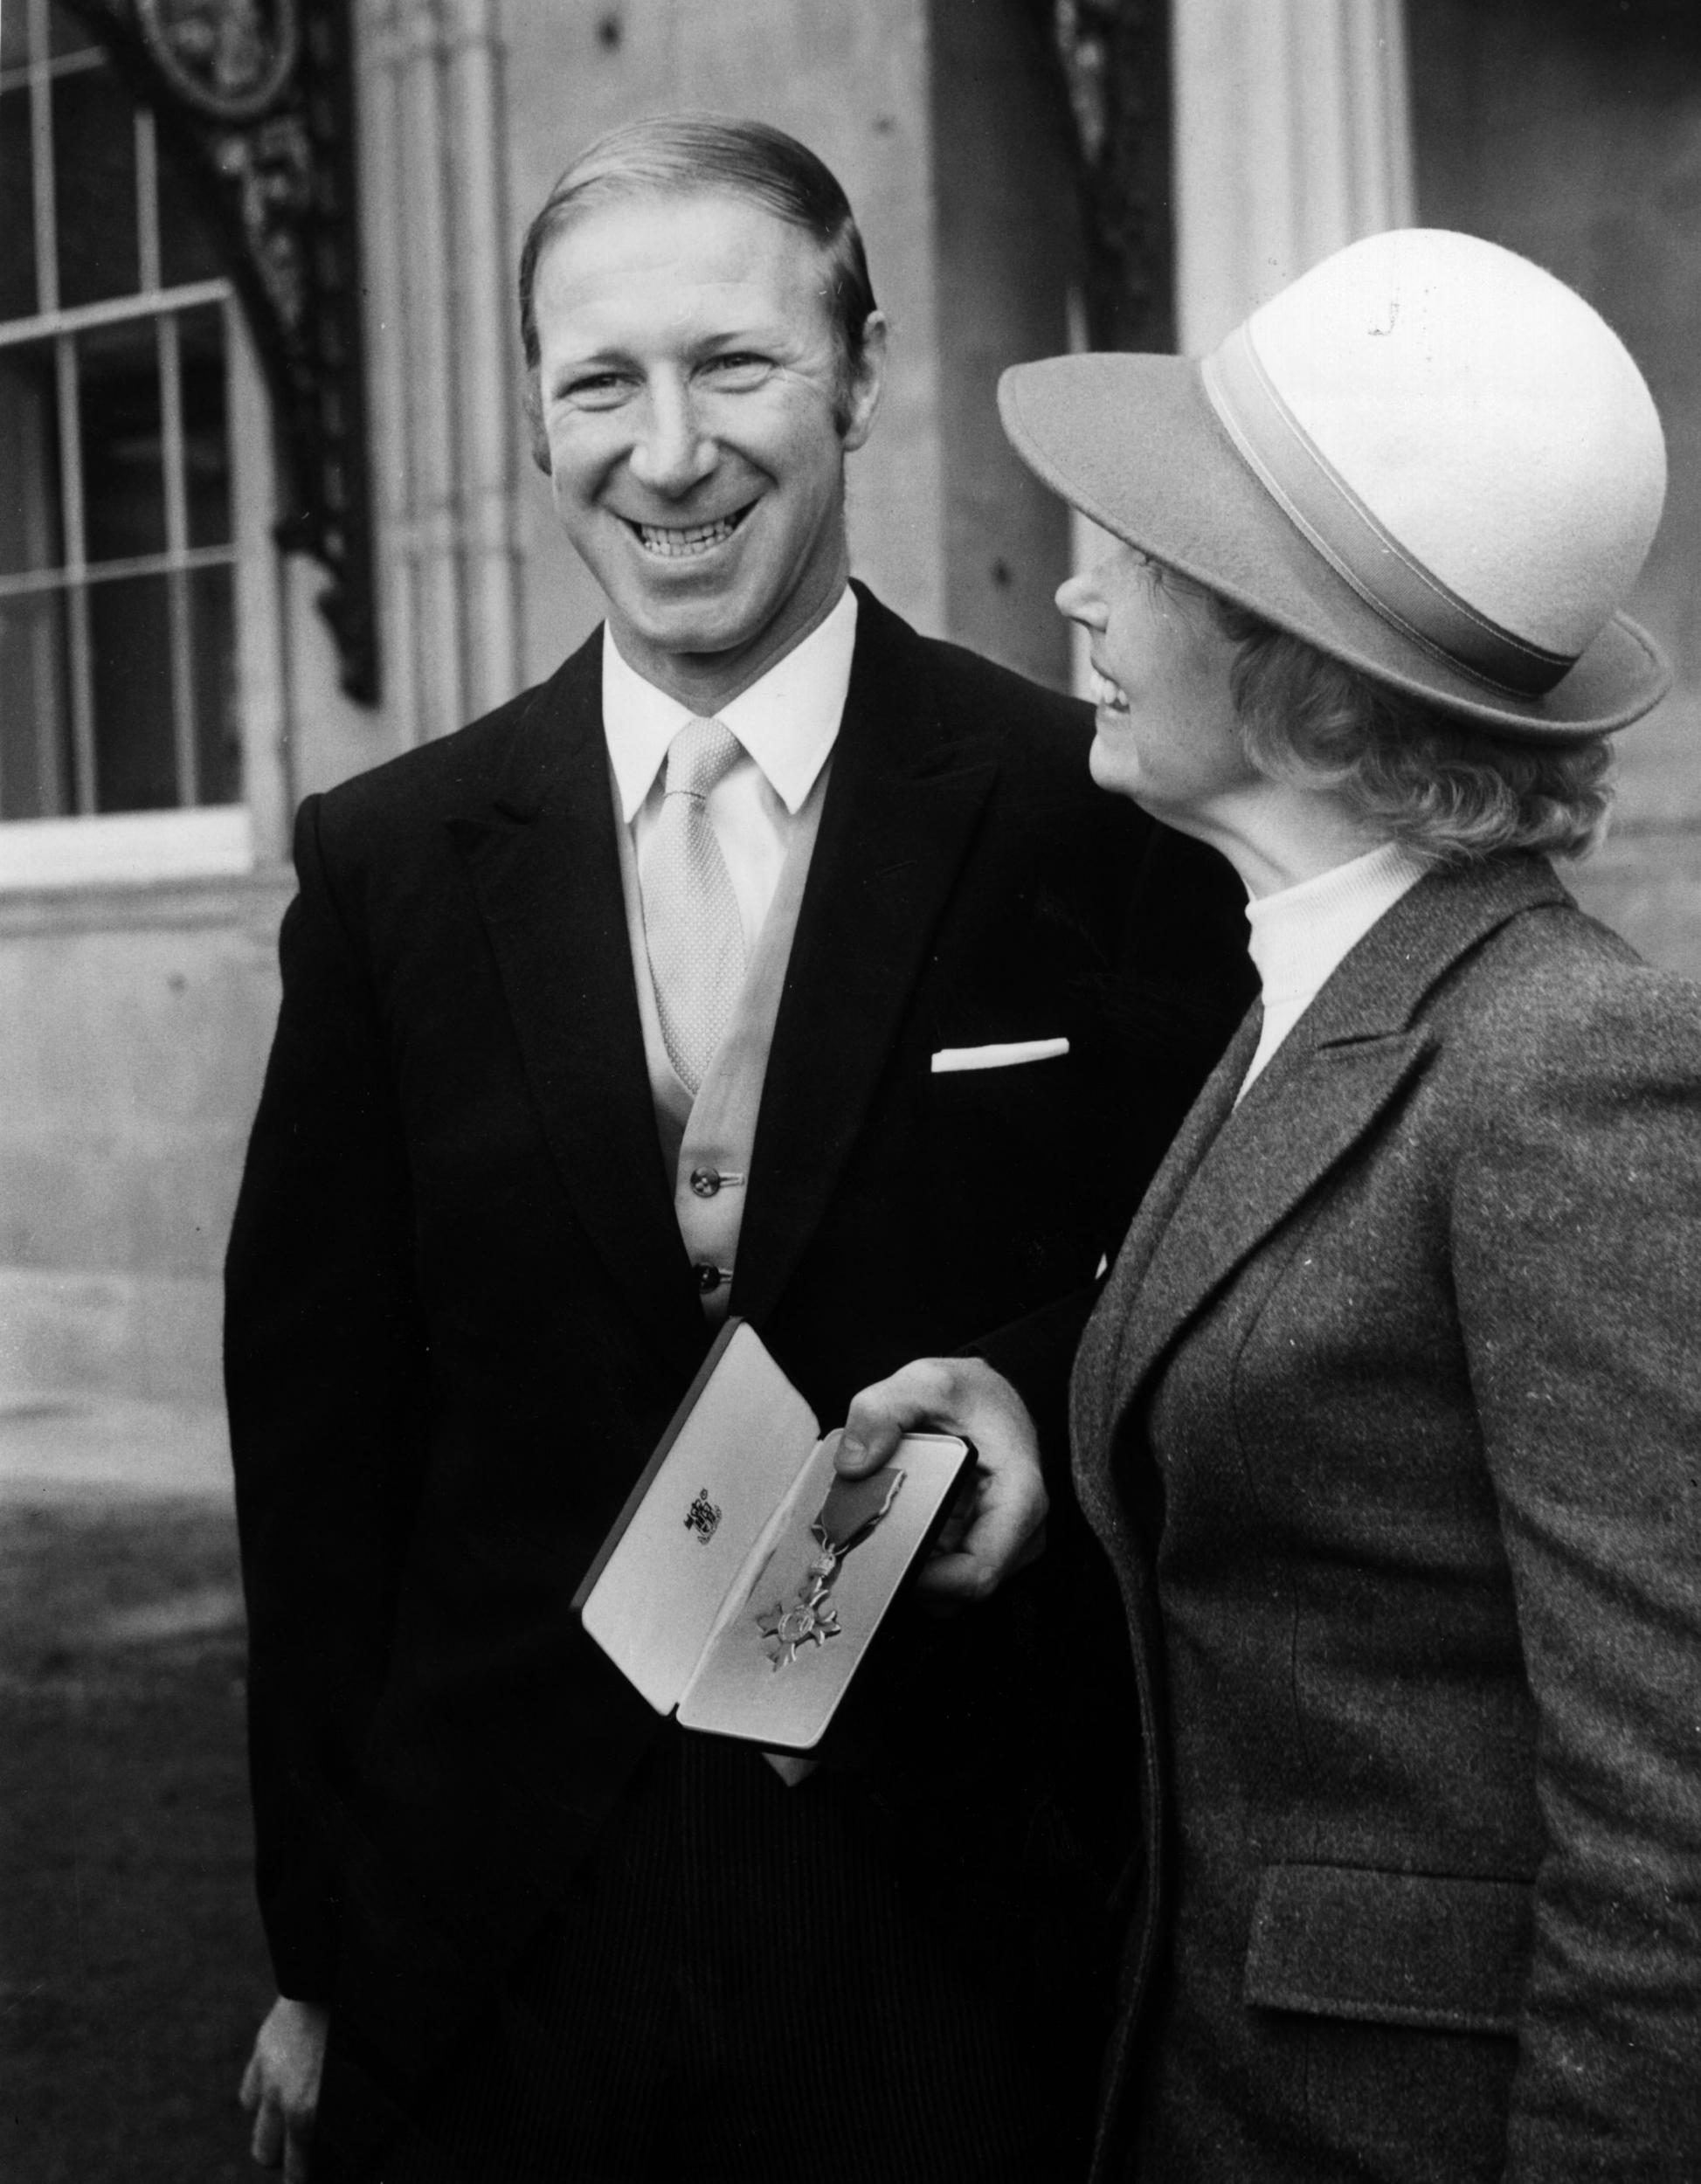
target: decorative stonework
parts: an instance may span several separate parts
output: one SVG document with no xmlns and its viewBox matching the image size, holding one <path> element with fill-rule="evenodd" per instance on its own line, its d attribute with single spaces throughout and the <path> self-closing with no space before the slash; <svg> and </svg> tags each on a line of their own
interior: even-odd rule
<svg viewBox="0 0 1701 2184">
<path fill-rule="evenodd" d="M 1096 349 L 1164 350 L 1174 347 L 1173 250 L 1171 195 L 1169 0 L 1028 0 L 1066 100 L 1086 257 L 1084 300 L 1089 344 Z"/>
<path fill-rule="evenodd" d="M 218 124 L 235 127 L 259 119 L 286 90 L 301 59 L 301 10 L 297 0 L 272 0 L 268 6 L 253 0 L 135 0 L 137 26 L 153 63 L 180 103 Z"/>
<path fill-rule="evenodd" d="M 320 560 L 332 579 L 318 603 L 338 642 L 343 689 L 363 703 L 377 704 L 379 692 L 356 181 L 350 11 L 344 0 L 68 0 L 136 99 L 153 109 L 162 140 L 196 190 L 246 308 L 271 387 L 289 464 L 279 544 Z"/>
</svg>

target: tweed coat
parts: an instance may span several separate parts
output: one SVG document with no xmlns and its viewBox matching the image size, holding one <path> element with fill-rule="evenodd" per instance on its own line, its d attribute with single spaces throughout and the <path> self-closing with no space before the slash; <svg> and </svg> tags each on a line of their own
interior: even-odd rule
<svg viewBox="0 0 1701 2184">
<path fill-rule="evenodd" d="M 1256 1041 L 1255 1009 L 1204 1090 L 1142 1206 L 1082 1346 L 1072 1394 L 1077 1493 L 1120 1580 L 1139 1684 L 1145 1788 L 1143 1856 L 1096 2174 L 1233 2184 L 1238 2180 L 1693 2179 L 1701 2165 L 1701 990 L 1652 969 L 1579 911 L 1542 860 L 1511 858 L 1424 878 L 1348 955 L 1237 1109 L 1233 1100 Z"/>
</svg>

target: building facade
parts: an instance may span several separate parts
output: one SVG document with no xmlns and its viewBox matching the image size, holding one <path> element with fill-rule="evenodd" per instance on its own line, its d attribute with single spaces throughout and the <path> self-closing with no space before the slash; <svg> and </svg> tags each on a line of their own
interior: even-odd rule
<svg viewBox="0 0 1701 2184">
<path fill-rule="evenodd" d="M 1005 363 L 1097 338 L 1206 349 L 1257 299 L 1352 236 L 1413 219 L 1471 229 L 1539 259 L 1594 300 L 1639 356 L 1668 422 L 1673 479 L 1666 526 L 1633 605 L 1679 662 L 1675 696 L 1624 744 L 1621 819 L 1577 891 L 1651 956 L 1701 975 L 1701 637 L 1691 570 L 1701 539 L 1701 33 L 1681 0 L 15 0 L 0 24 L 0 182 L 9 261 L 0 275 L 0 432 L 15 489 L 0 516 L 0 1400 L 214 1400 L 218 1386 L 218 1264 L 272 1023 L 291 812 L 301 797 L 455 726 L 551 670 L 596 622 L 597 599 L 557 531 L 522 428 L 510 273 L 523 223 L 577 148 L 626 117 L 688 105 L 762 115 L 806 138 L 840 175 L 861 219 L 895 352 L 885 410 L 850 473 L 853 562 L 910 619 L 1058 684 L 1073 671 L 1050 593 L 1087 541 L 1006 450 L 992 394 Z"/>
</svg>

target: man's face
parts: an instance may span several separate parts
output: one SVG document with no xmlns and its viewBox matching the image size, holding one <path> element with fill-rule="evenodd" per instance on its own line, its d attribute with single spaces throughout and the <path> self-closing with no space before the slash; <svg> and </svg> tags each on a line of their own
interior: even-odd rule
<svg viewBox="0 0 1701 2184">
<path fill-rule="evenodd" d="M 617 643 L 638 671 L 692 703 L 724 702 L 806 635 L 838 596 L 847 577 L 841 456 L 866 439 L 879 397 L 884 327 L 872 321 L 868 367 L 847 391 L 825 300 L 822 256 L 808 235 L 745 199 L 709 192 L 621 199 L 584 213 L 548 245 L 536 269 L 535 307 L 540 348 L 539 397 L 555 502 L 569 537 L 604 590 Z"/>
</svg>

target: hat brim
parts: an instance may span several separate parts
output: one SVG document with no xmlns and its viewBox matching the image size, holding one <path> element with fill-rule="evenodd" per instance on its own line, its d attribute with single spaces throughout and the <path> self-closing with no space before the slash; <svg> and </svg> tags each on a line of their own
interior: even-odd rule
<svg viewBox="0 0 1701 2184">
<path fill-rule="evenodd" d="M 1020 455 L 1043 481 L 1107 531 L 1382 682 L 1423 700 L 1442 712 L 1524 740 L 1569 741 L 1622 728 L 1647 713 L 1670 688 L 1671 672 L 1651 638 L 1627 616 L 1615 615 L 1572 668 L 1543 696 L 1525 698 L 1500 690 L 1414 640 L 1379 614 L 1342 578 L 1294 525 L 1237 451 L 1208 401 L 1196 362 L 1148 354 L 1081 354 L 1016 365 L 1002 374 L 998 396 L 1005 430 Z"/>
</svg>

